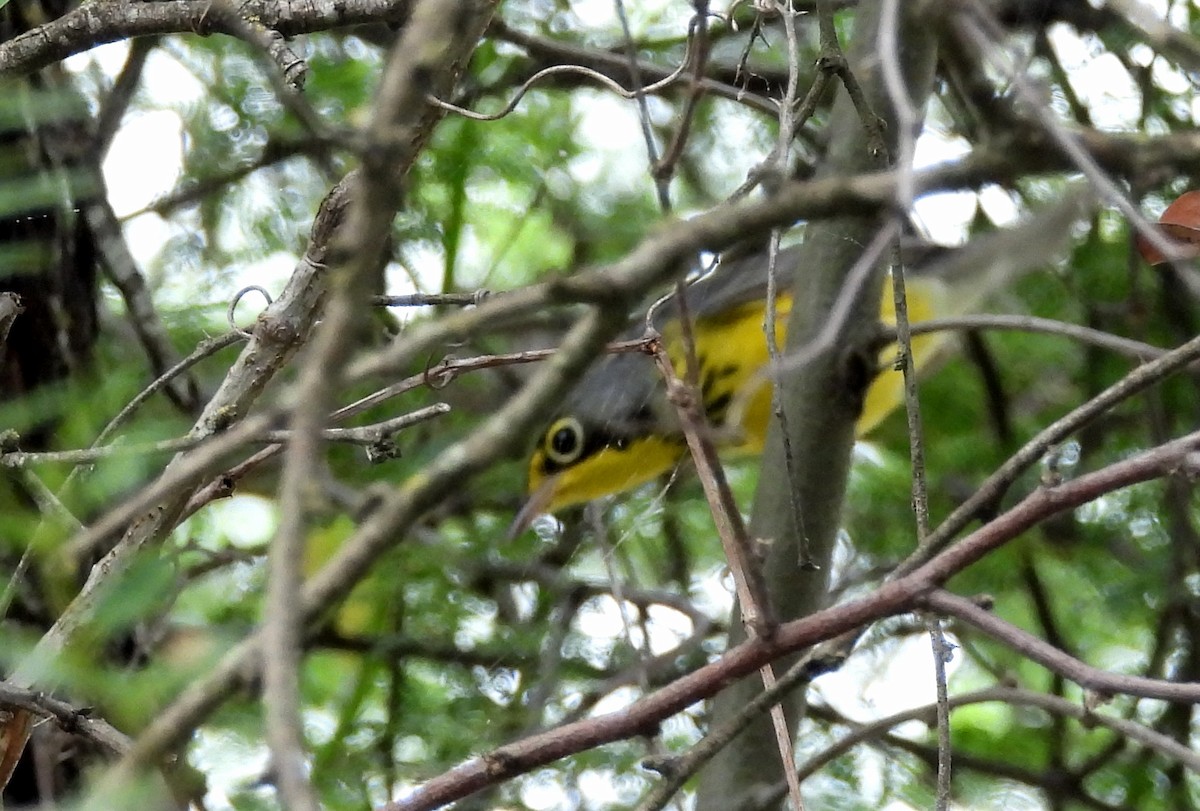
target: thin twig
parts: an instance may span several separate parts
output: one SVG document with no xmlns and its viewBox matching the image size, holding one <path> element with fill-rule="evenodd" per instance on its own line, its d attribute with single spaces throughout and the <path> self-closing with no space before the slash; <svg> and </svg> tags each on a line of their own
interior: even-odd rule
<svg viewBox="0 0 1200 811">
<path fill-rule="evenodd" d="M 514 96 L 500 111 L 490 114 L 478 113 L 430 95 L 425 98 L 428 103 L 469 119 L 477 121 L 493 121 L 501 119 L 512 113 L 528 91 L 544 78 L 560 74 L 577 74 L 593 80 L 625 99 L 632 100 L 667 89 L 680 79 L 686 66 L 686 59 L 678 68 L 664 79 L 643 88 L 639 91 L 627 91 L 619 84 L 603 74 L 591 69 L 575 65 L 566 65 L 552 66 L 539 71 L 523 83 Z"/>
<path fill-rule="evenodd" d="M 459 293 L 419 293 L 400 295 L 382 295 L 372 296 L 370 300 L 372 305 L 391 307 L 448 306 L 477 306 L 493 294 L 487 290 L 481 289 L 473 292 Z"/>
<path fill-rule="evenodd" d="M 552 358 L 559 352 L 559 348 L 552 348 L 503 354 L 487 355 L 462 359 L 448 357 L 419 374 L 407 378 L 373 393 L 335 411 L 330 419 L 337 420 L 344 419 L 362 412 L 387 400 L 414 389 L 426 386 L 442 388 L 464 373 L 482 369 L 539 362 Z M 647 339 L 642 338 L 611 343 L 603 349 L 606 353 L 646 352 L 648 347 Z"/>
<path fill-rule="evenodd" d="M 1085 726 L 1098 725 L 1112 730 L 1121 736 L 1119 740 L 1133 740 L 1169 759 L 1175 760 L 1200 773 L 1200 755 L 1178 742 L 1139 723 L 1094 712 L 1076 702 L 1016 687 L 994 686 L 949 698 L 949 704 L 952 709 L 983 703 L 997 702 L 1009 706 L 1027 706 L 1039 708 L 1050 713 L 1075 719 Z M 877 738 L 882 733 L 910 721 L 928 719 L 936 710 L 935 706 L 925 705 L 900 712 L 860 725 L 835 743 L 800 765 L 798 770 L 803 779 L 813 775 L 860 743 Z"/>
<path fill-rule="evenodd" d="M 631 95 L 638 107 L 638 118 L 659 205 L 665 214 L 671 211 L 669 191 L 669 178 L 660 177 L 655 170 L 659 163 L 658 152 L 654 137 L 646 93 L 653 92 L 648 88 L 644 89 L 637 61 L 637 51 L 629 23 L 623 0 L 613 0 L 614 8 L 620 24 L 632 86 Z M 688 64 L 689 58 L 686 54 L 674 77 L 680 76 Z M 689 53 L 691 47 L 689 30 Z"/>
<path fill-rule="evenodd" d="M 598 72 L 618 73 L 628 71 L 628 60 L 626 55 L 543 37 L 517 30 L 500 20 L 493 22 L 492 31 L 498 39 L 512 43 L 544 61 L 555 60 L 564 64 L 587 67 Z M 763 114 L 776 115 L 777 109 L 772 101 L 743 87 L 736 87 L 709 77 L 698 76 L 686 70 L 679 78 L 698 83 L 705 93 L 743 105 Z M 637 60 L 638 69 L 643 76 L 654 77 L 656 82 L 671 76 L 675 72 L 644 60 Z"/>
<path fill-rule="evenodd" d="M 910 455 L 911 485 L 911 506 L 915 517 L 917 543 L 921 544 L 930 532 L 930 521 L 925 459 L 925 448 L 906 292 L 906 273 L 899 238 L 895 244 L 891 275 L 896 335 L 899 355 L 895 365 L 902 373 Z M 899 50 L 899 10 L 897 0 L 884 0 L 879 35 L 879 46 L 883 84 L 893 108 L 897 130 L 897 158 L 889 162 L 898 173 L 896 211 L 908 212 L 914 203 L 914 163 L 916 130 L 919 115 L 910 98 L 902 72 Z M 951 798 L 952 756 L 946 666 L 949 648 L 940 627 L 932 620 L 927 623 L 934 660 L 934 676 L 937 699 L 937 728 L 938 746 L 936 811 L 947 811 Z"/>
<path fill-rule="evenodd" d="M 604 524 L 598 503 L 588 504 L 587 513 L 593 530 L 592 534 L 601 546 L 601 554 L 607 575 L 611 597 L 616 603 L 626 643 L 631 651 L 636 651 L 639 664 L 650 660 L 653 656 L 649 634 L 643 624 L 640 630 L 640 642 L 635 638 L 634 631 L 635 621 L 630 617 L 629 606 L 626 597 L 626 578 L 621 576 L 618 566 L 618 545 L 613 543 L 610 533 Z M 650 688 L 647 669 L 640 666 L 636 668 L 639 689 L 645 694 Z M 557 647 L 551 649 L 555 656 L 559 655 L 561 648 Z M 640 617 L 645 618 L 645 612 L 639 612 Z M 632 578 L 632 573 L 628 572 L 626 576 Z"/>
<path fill-rule="evenodd" d="M 652 166 L 652 173 L 658 184 L 669 183 L 678 162 L 682 157 L 700 101 L 705 93 L 703 78 L 710 52 L 707 0 L 693 0 L 696 13 L 689 25 L 689 40 L 692 46 L 689 50 L 691 77 L 688 90 L 675 132 L 662 157 Z M 637 69 L 636 54 L 631 51 L 630 71 Z"/>
<path fill-rule="evenodd" d="M 212 437 L 185 436 L 156 442 L 132 444 L 112 444 L 100 447 L 65 451 L 35 452 L 12 451 L 0 454 L 0 467 L 20 469 L 32 464 L 53 463 L 89 464 L 102 459 L 178 452 L 198 448 L 211 441 Z M 410 413 L 391 418 L 369 425 L 350 428 L 331 428 L 320 431 L 324 441 L 361 445 L 373 445 L 402 430 L 418 423 L 449 412 L 450 406 L 444 403 L 435 403 Z M 266 430 L 254 436 L 244 438 L 246 442 L 281 444 L 289 442 L 295 436 L 292 430 Z"/>
<path fill-rule="evenodd" d="M 981 484 L 979 488 L 944 520 L 896 571 L 895 576 L 902 576 L 926 561 L 983 511 L 994 505 L 1015 479 L 1043 456 L 1047 450 L 1114 406 L 1181 369 L 1200 359 L 1200 336 L 1152 361 L 1139 366 L 1113 385 L 1042 430 Z"/>
<path fill-rule="evenodd" d="M 235 332 L 248 339 L 251 335 L 251 330 L 238 327 L 235 318 L 236 310 L 242 299 L 250 292 L 258 292 L 265 300 L 267 309 L 272 303 L 272 296 L 266 288 L 256 284 L 252 284 L 238 289 L 230 299 L 226 313 L 227 323 L 231 331 Z"/>
<path fill-rule="evenodd" d="M 123 755 L 130 747 L 132 740 L 104 720 L 95 716 L 90 708 L 80 708 L 41 692 L 21 688 L 6 682 L 0 682 L 0 705 L 24 709 L 37 716 L 54 719 L 63 730 L 78 735 L 96 744 L 112 755 Z"/>
<path fill-rule="evenodd" d="M 177 209 L 200 201 L 210 196 L 219 194 L 258 171 L 298 156 L 308 156 L 314 163 L 321 164 L 321 153 L 330 146 L 324 141 L 311 139 L 284 139 L 269 135 L 267 140 L 256 158 L 246 161 L 232 168 L 224 167 L 219 171 L 199 177 L 183 177 L 179 185 L 155 198 L 144 206 L 125 214 L 120 218 L 121 222 L 127 222 L 149 213 L 155 213 L 166 219 Z"/>
<path fill-rule="evenodd" d="M 822 72 L 832 72 L 840 79 L 859 117 L 861 125 L 866 134 L 866 143 L 868 151 L 876 160 L 886 162 L 888 153 L 887 140 L 884 135 L 885 122 L 874 113 L 863 89 L 856 78 L 838 41 L 834 21 L 832 4 L 826 0 L 817 3 Z"/>
<path fill-rule="evenodd" d="M 793 121 L 794 105 L 799 92 L 799 46 L 796 28 L 796 15 L 790 0 L 775 3 L 776 10 L 781 16 L 786 34 L 788 77 L 784 95 L 779 106 L 779 136 L 772 152 L 767 158 L 765 170 L 773 188 L 777 183 L 777 178 L 785 177 L 789 167 L 792 137 L 798 126 Z M 772 374 L 770 381 L 771 404 L 773 415 L 779 426 L 787 480 L 790 484 L 789 502 L 795 532 L 798 536 L 800 565 L 807 569 L 815 568 L 812 558 L 799 497 L 798 479 L 789 424 L 778 378 Z M 794 775 L 795 751 L 783 703 L 773 702 L 770 708 L 770 716 L 783 771 L 794 811 L 803 811 L 804 804 L 799 782 Z M 763 325 L 770 369 L 776 368 L 780 355 L 776 323 L 777 307 L 777 285 L 776 268 L 781 232 L 777 227 L 771 233 L 768 257 L 766 308 Z M 768 663 L 759 670 L 766 693 L 774 693 L 778 682 L 773 666 Z M 757 558 L 750 556 L 746 562 L 753 566 L 756 579 L 761 579 Z M 744 613 L 749 610 L 757 614 L 758 609 L 741 601 Z M 764 582 L 761 600 L 770 599 Z M 819 3 L 819 12 L 829 12 L 828 8 Z M 750 390 L 758 388 L 752 378 Z M 793 277 L 797 269 L 791 268 Z"/>
<path fill-rule="evenodd" d="M 773 164 L 767 169 L 780 177 L 785 176 L 789 167 L 792 137 L 797 128 L 794 118 L 795 103 L 799 92 L 799 45 L 796 27 L 796 14 L 789 0 L 785 3 L 776 3 L 776 9 L 782 18 L 787 46 L 788 77 L 784 96 L 779 107 L 779 135 L 770 160 Z M 812 558 L 809 536 L 803 518 L 803 508 L 799 501 L 798 475 L 787 412 L 782 396 L 779 375 L 770 375 L 772 413 L 779 426 L 787 480 L 790 485 L 789 503 L 799 548 L 799 562 L 802 569 L 811 570 L 817 567 Z M 781 233 L 780 229 L 773 229 L 769 245 L 766 308 L 763 325 L 770 369 L 777 368 L 781 355 L 776 324 L 778 299 L 777 262 Z M 832 26 L 832 9 L 822 0 L 817 7 L 823 47 L 827 25 Z M 799 784 L 790 776 L 793 772 L 794 756 L 785 762 L 784 771 L 788 776 L 793 804 L 799 804 Z M 797 268 L 790 268 L 789 288 L 796 283 Z M 814 84 L 820 84 L 825 73 L 819 72 Z M 834 36 L 833 47 L 838 47 Z"/>
<path fill-rule="evenodd" d="M 83 529 L 83 524 L 62 502 L 58 497 L 40 478 L 30 471 L 17 467 L 15 473 L 17 479 L 36 504 L 43 520 L 52 520 L 74 532 Z M 0 466 L 3 466 L 3 460 L 7 455 L 0 456 Z"/>
<path fill-rule="evenodd" d="M 1142 362 L 1158 358 L 1165 354 L 1168 350 L 1149 344 L 1069 322 L 1028 315 L 986 314 L 971 315 L 935 318 L 910 324 L 910 331 L 913 336 L 948 330 L 988 330 L 1028 332 L 1060 336 L 1116 353 Z M 884 336 L 890 340 L 894 338 L 894 330 L 885 332 Z"/>
<path fill-rule="evenodd" d="M 1175 682 L 1132 675 L 1116 674 L 1088 665 L 1018 627 L 1001 619 L 973 601 L 936 588 L 921 600 L 930 609 L 966 622 L 1014 650 L 1023 657 L 1067 678 L 1099 697 L 1122 694 L 1169 701 L 1192 703 L 1200 703 L 1200 684 Z M 1195 466 L 1184 463 L 1189 469 Z"/>
<path fill-rule="evenodd" d="M 92 442 L 91 447 L 98 447 L 122 425 L 127 422 L 136 410 L 150 397 L 159 391 L 172 379 L 203 360 L 230 346 L 244 340 L 244 336 L 234 331 L 215 338 L 208 338 L 200 342 L 192 353 L 164 372 L 137 395 L 106 425 Z"/>
<path fill-rule="evenodd" d="M 939 621 L 930 617 L 925 624 L 930 639 L 934 670 L 934 679 L 936 694 L 935 709 L 937 736 L 937 782 L 935 806 L 938 811 L 947 811 L 951 800 L 952 782 L 952 749 L 950 735 L 950 718 L 951 708 L 948 689 L 946 666 L 952 658 L 952 646 L 946 639 Z"/>
<path fill-rule="evenodd" d="M 769 594 L 749 535 L 730 489 L 699 400 L 697 383 L 699 371 L 685 298 L 681 290 L 677 295 L 688 379 L 688 385 L 679 383 L 670 359 L 662 349 L 655 353 L 655 361 L 666 382 L 669 400 L 677 409 L 682 429 L 694 462 L 733 576 L 743 622 L 753 638 L 770 638 L 777 622 L 769 600 Z M 769 709 L 785 775 L 793 772 L 794 757 L 786 715 L 781 704 L 774 702 Z M 777 681 L 772 664 L 768 662 L 760 666 L 759 673 L 767 692 L 774 693 Z M 798 782 L 791 781 L 791 798 L 799 811 L 804 811 Z"/>
<path fill-rule="evenodd" d="M 93 138 L 94 155 L 107 155 L 113 140 L 141 82 L 146 64 L 151 53 L 159 44 L 159 37 L 136 37 L 130 41 L 126 59 L 108 92 L 102 98 L 95 119 Z"/>
<path fill-rule="evenodd" d="M 765 586 L 753 552 L 753 546 L 729 486 L 699 402 L 699 397 L 694 387 L 687 386 L 677 378 L 671 359 L 661 347 L 653 354 L 656 364 L 667 385 L 668 400 L 674 405 L 680 418 L 682 429 L 694 462 L 733 576 L 744 622 L 757 638 L 770 638 L 776 622 L 771 614 Z"/>
</svg>

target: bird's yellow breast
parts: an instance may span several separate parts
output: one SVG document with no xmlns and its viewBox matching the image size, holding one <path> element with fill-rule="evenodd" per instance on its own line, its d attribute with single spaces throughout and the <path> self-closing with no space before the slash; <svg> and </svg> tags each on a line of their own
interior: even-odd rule
<svg viewBox="0 0 1200 811">
<path fill-rule="evenodd" d="M 756 299 L 695 320 L 693 333 L 700 376 L 700 394 L 708 420 L 715 430 L 718 447 L 724 452 L 755 454 L 762 451 L 771 415 L 771 385 L 764 372 L 769 356 L 764 327 L 765 301 Z M 549 512 L 638 486 L 675 468 L 686 453 L 686 445 L 667 407 L 660 403 L 660 417 L 652 433 L 603 447 L 549 475 L 544 438 L 532 456 L 529 473 L 529 492 L 538 494 L 540 511 Z M 903 377 L 891 368 L 897 352 L 894 346 L 880 352 L 881 372 L 868 390 L 857 428 L 860 436 L 871 430 L 903 400 Z M 933 316 L 941 292 L 936 281 L 910 283 L 909 316 L 913 322 Z M 678 322 L 665 326 L 663 336 L 678 377 L 686 377 L 686 363 Z M 785 342 L 785 326 L 791 311 L 792 296 L 784 293 L 776 301 L 776 334 L 780 346 Z M 922 336 L 913 340 L 913 364 L 923 364 L 937 348 L 934 336 Z M 889 276 L 881 303 L 880 318 L 885 324 L 895 324 L 893 297 Z M 620 386 L 626 382 L 615 376 L 607 385 Z M 657 374 L 648 358 L 645 374 Z"/>
<path fill-rule="evenodd" d="M 769 359 L 765 328 L 766 312 L 763 301 L 751 301 L 714 315 L 696 320 L 694 335 L 701 396 L 709 423 L 716 429 L 719 447 L 725 451 L 757 453 L 762 451 L 771 412 L 771 383 L 763 373 Z M 677 376 L 686 377 L 686 361 L 677 323 L 663 331 Z M 786 335 L 786 323 L 791 311 L 792 297 L 787 293 L 776 300 L 775 327 L 777 344 L 782 348 Z"/>
</svg>

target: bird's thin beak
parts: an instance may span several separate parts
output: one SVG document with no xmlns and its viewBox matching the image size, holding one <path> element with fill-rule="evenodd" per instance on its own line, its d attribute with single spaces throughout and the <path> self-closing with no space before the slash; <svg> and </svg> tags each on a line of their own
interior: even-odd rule
<svg viewBox="0 0 1200 811">
<path fill-rule="evenodd" d="M 551 501 L 554 493 L 558 476 L 548 476 L 527 499 L 518 512 L 508 530 L 507 539 L 511 541 L 528 529 L 535 519 L 545 512 Z"/>
</svg>

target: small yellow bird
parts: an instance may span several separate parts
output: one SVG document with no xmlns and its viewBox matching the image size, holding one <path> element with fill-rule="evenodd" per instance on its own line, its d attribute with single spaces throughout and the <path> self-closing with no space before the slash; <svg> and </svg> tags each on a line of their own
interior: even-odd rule
<svg viewBox="0 0 1200 811">
<path fill-rule="evenodd" d="M 607 355 L 585 375 L 539 438 L 528 465 L 528 498 L 512 525 L 512 533 L 522 531 L 538 515 L 633 488 L 675 468 L 686 456 L 687 446 L 657 370 L 650 359 L 640 354 Z M 768 361 L 764 324 L 768 261 L 764 252 L 725 262 L 686 288 L 687 311 L 691 315 L 703 408 L 722 452 L 760 454 L 770 420 L 770 382 L 762 372 Z M 905 273 L 909 319 L 912 323 L 969 312 L 987 295 L 1022 272 L 1049 263 L 1069 241 L 1072 223 L 1081 215 L 1086 195 L 1073 194 L 1017 227 L 979 237 L 961 249 L 921 250 L 917 268 Z M 857 429 L 860 436 L 870 431 L 902 402 L 903 376 L 892 368 L 895 346 L 880 352 L 880 373 L 867 391 Z M 680 378 L 685 368 L 677 307 L 670 300 L 652 317 Z M 946 341 L 945 333 L 915 336 L 912 343 L 914 367 L 923 369 Z M 776 304 L 778 341 L 782 347 L 793 294 L 780 292 Z M 781 250 L 777 258 L 778 277 L 785 280 L 796 262 L 798 248 Z M 880 319 L 889 326 L 895 322 L 890 275 L 881 302 Z M 646 322 L 635 320 L 632 337 L 637 337 Z"/>
</svg>

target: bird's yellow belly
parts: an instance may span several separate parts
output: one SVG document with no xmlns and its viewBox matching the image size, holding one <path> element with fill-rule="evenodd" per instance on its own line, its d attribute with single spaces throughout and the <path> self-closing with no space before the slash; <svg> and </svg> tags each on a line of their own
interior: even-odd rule
<svg viewBox="0 0 1200 811">
<path fill-rule="evenodd" d="M 701 395 L 709 422 L 716 431 L 719 447 L 726 452 L 761 453 L 771 413 L 771 385 L 766 372 L 769 356 L 765 332 L 765 310 L 760 300 L 741 305 L 719 315 L 698 320 L 695 330 Z M 779 296 L 776 303 L 775 330 L 778 346 L 783 347 L 792 300 L 790 295 Z M 677 373 L 683 378 L 685 369 L 682 348 L 677 340 L 668 340 Z"/>
<path fill-rule="evenodd" d="M 702 395 L 710 421 L 718 433 L 718 443 L 722 450 L 753 454 L 762 452 L 772 413 L 770 380 L 765 371 L 769 360 L 764 328 L 765 314 L 762 301 L 747 303 L 717 316 L 699 320 L 695 328 L 697 357 L 700 369 Z M 882 350 L 879 357 L 879 372 L 867 391 L 856 429 L 858 436 L 866 435 L 903 401 L 903 375 L 893 368 L 898 348 L 893 344 Z M 910 321 L 917 322 L 933 318 L 941 285 L 933 280 L 913 280 L 908 285 L 913 294 L 907 301 Z M 926 363 L 936 351 L 939 342 L 933 334 L 913 338 L 912 345 L 914 366 L 918 368 Z M 786 339 L 786 324 L 792 308 L 792 295 L 781 295 L 776 302 L 776 335 L 781 348 Z M 880 312 L 881 322 L 892 327 L 896 322 L 890 274 L 884 286 Z M 685 366 L 679 341 L 671 340 L 669 344 L 677 372 L 682 378 Z"/>
</svg>

